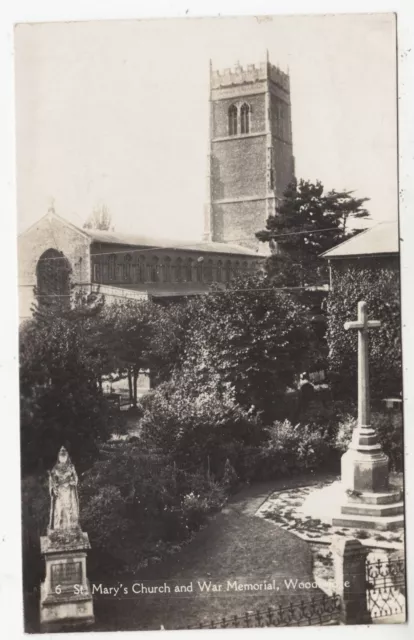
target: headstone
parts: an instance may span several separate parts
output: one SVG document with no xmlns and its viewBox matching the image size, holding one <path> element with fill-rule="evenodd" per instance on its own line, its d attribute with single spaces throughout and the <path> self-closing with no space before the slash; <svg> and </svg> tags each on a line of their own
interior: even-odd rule
<svg viewBox="0 0 414 640">
<path fill-rule="evenodd" d="M 45 559 L 46 568 L 44 581 L 41 585 L 40 606 L 40 622 L 42 631 L 60 631 L 94 623 L 93 603 L 86 570 L 86 556 L 90 545 L 87 533 L 81 531 L 79 520 L 79 506 L 77 486 L 78 478 L 74 467 L 65 448 L 61 447 L 57 462 L 49 474 L 49 485 L 51 502 L 49 523 L 46 536 L 40 538 L 41 552 Z"/>
<path fill-rule="evenodd" d="M 380 321 L 368 321 L 367 304 L 361 301 L 358 305 L 358 321 L 345 323 L 345 329 L 358 329 L 358 423 L 354 430 L 349 448 L 341 460 L 341 480 L 344 491 L 344 502 L 341 506 L 341 515 L 333 519 L 333 525 L 384 530 L 397 528 L 404 525 L 404 507 L 400 491 L 389 487 L 388 457 L 384 454 L 374 426 L 371 426 L 370 405 L 368 337 L 368 330 L 380 327 Z"/>
</svg>

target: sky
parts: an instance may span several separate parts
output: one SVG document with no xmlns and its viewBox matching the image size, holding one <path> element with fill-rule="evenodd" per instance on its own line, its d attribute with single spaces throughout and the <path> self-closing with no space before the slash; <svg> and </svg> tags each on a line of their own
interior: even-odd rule
<svg viewBox="0 0 414 640">
<path fill-rule="evenodd" d="M 396 50 L 395 20 L 392 14 L 342 15 L 333 16 L 209 18 L 21 24 L 15 28 L 17 193 L 18 225 L 21 232 L 46 213 L 52 203 L 58 213 L 80 227 L 95 207 L 107 206 L 116 230 L 157 235 L 180 239 L 200 239 L 203 230 L 208 144 L 209 59 L 215 69 L 264 62 L 268 48 L 270 61 L 290 73 L 293 141 L 297 178 L 321 180 L 326 189 L 353 189 L 356 196 L 371 198 L 367 205 L 373 223 L 398 218 L 397 147 Z"/>
</svg>

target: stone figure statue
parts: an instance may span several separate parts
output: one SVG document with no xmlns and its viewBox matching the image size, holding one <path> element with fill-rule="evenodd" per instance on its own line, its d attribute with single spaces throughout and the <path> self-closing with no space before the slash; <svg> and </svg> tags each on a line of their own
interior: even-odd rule
<svg viewBox="0 0 414 640">
<path fill-rule="evenodd" d="M 49 473 L 49 487 L 51 499 L 51 504 L 49 526 L 49 531 L 74 529 L 79 529 L 79 505 L 77 488 L 78 480 L 77 474 L 66 449 L 63 447 L 59 450 L 57 463 Z"/>
</svg>

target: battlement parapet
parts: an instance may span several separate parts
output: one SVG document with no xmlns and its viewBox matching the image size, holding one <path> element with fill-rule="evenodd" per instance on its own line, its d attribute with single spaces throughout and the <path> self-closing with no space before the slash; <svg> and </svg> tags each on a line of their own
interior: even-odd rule
<svg viewBox="0 0 414 640">
<path fill-rule="evenodd" d="M 231 68 L 226 68 L 223 70 L 215 70 L 211 72 L 211 88 L 214 89 L 247 83 L 251 83 L 264 80 L 268 78 L 276 84 L 282 87 L 285 91 L 289 91 L 289 75 L 280 70 L 279 68 L 269 63 L 264 62 L 257 65 L 253 64 L 249 64 L 245 67 L 238 64 Z"/>
</svg>

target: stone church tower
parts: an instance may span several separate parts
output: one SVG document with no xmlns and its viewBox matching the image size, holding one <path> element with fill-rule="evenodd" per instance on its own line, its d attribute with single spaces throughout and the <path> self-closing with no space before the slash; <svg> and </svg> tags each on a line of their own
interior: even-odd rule
<svg viewBox="0 0 414 640">
<path fill-rule="evenodd" d="M 265 247 L 255 239 L 255 233 L 264 227 L 267 218 L 275 213 L 275 207 L 289 182 L 294 176 L 294 161 L 292 145 L 292 132 L 289 76 L 267 61 L 257 66 L 248 64 L 246 69 L 239 65 L 232 69 L 213 71 L 210 64 L 210 142 L 208 166 L 208 200 L 206 206 L 204 240 L 238 244 L 254 249 Z"/>
</svg>

